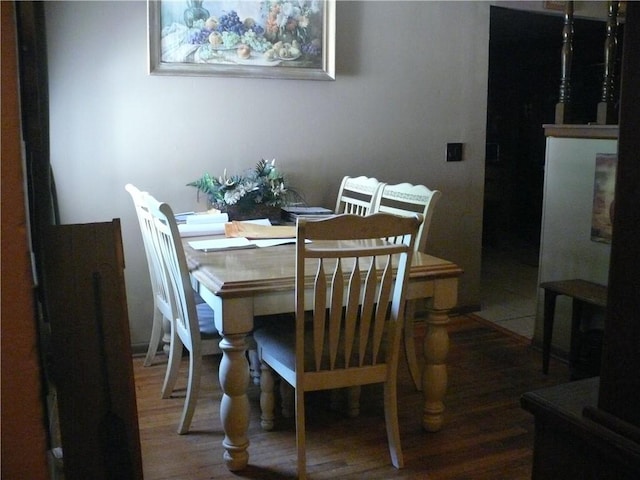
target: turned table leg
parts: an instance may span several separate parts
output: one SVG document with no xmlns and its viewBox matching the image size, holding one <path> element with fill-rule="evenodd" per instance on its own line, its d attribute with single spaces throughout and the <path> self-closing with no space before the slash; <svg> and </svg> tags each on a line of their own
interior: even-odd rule
<svg viewBox="0 0 640 480">
<path fill-rule="evenodd" d="M 249 423 L 249 403 L 247 395 L 247 390 L 250 376 L 247 361 L 245 355 L 246 350 L 244 333 L 243 334 L 225 335 L 221 341 L 220 345 L 223 355 L 220 365 L 219 374 L 220 383 L 223 393 L 220 410 L 222 424 L 225 434 L 223 445 L 225 452 L 223 457 L 227 468 L 231 471 L 241 470 L 247 466 L 249 457 L 247 450 L 249 443 L 247 434 Z"/>
<path fill-rule="evenodd" d="M 448 380 L 446 362 L 449 350 L 449 337 L 447 327 L 449 320 L 449 310 L 455 306 L 457 299 L 457 278 L 436 281 L 432 305 L 429 309 L 426 321 L 426 331 L 424 339 L 424 368 L 422 372 L 422 389 L 424 400 L 422 426 L 426 431 L 435 432 L 440 430 L 444 422 L 444 398 L 446 393 Z"/>
<path fill-rule="evenodd" d="M 427 327 L 424 339 L 424 345 L 425 367 L 422 373 L 422 388 L 424 399 L 424 403 L 422 423 L 424 429 L 433 432 L 440 430 L 443 424 L 445 406 L 443 402 L 448 383 L 446 360 L 449 349 L 449 339 L 447 327 L 449 321 L 448 310 L 440 311 L 430 310 L 426 321 Z"/>
</svg>

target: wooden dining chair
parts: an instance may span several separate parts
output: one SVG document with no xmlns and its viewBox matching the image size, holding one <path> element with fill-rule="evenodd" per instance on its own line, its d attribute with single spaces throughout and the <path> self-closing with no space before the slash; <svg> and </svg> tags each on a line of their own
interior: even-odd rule
<svg viewBox="0 0 640 480">
<path fill-rule="evenodd" d="M 295 288 L 295 329 L 284 329 L 278 324 L 266 325 L 254 333 L 262 365 L 261 388 L 262 427 L 267 430 L 273 428 L 274 400 L 272 370 L 295 389 L 295 407 L 298 475 L 301 480 L 306 476 L 305 392 L 358 386 L 375 383 L 384 383 L 384 400 L 385 418 L 391 461 L 396 468 L 403 467 L 397 412 L 396 379 L 400 339 L 402 333 L 404 297 L 415 237 L 422 220 L 421 214 L 399 219 L 388 214 L 363 216 L 345 214 L 322 220 L 299 220 L 297 226 Z M 389 237 L 403 237 L 403 242 L 393 243 L 382 239 Z M 394 254 L 398 263 L 391 264 Z"/>
<path fill-rule="evenodd" d="M 334 212 L 337 214 L 353 214 L 363 216 L 369 214 L 377 195 L 384 184 L 373 177 L 360 176 L 356 177 L 345 176 L 342 180 L 338 193 L 336 205 Z"/>
<path fill-rule="evenodd" d="M 170 331 L 171 308 L 166 279 L 160 257 L 156 253 L 153 241 L 153 219 L 146 205 L 144 198 L 147 193 L 141 191 L 132 184 L 127 184 L 125 188 L 132 198 L 134 205 L 142 237 L 152 290 L 153 300 L 153 306 L 152 329 L 149 344 L 143 365 L 148 366 L 152 365 L 159 348 L 164 331 Z"/>
<path fill-rule="evenodd" d="M 424 220 L 418 232 L 415 243 L 415 251 L 425 252 L 427 239 L 435 207 L 441 195 L 440 191 L 430 189 L 423 185 L 414 185 L 407 182 L 393 185 L 385 184 L 374 200 L 372 212 L 383 212 L 403 216 L 412 215 L 418 212 L 424 216 Z M 412 378 L 417 389 L 422 391 L 421 371 L 415 350 L 414 329 L 414 322 L 416 307 L 416 300 L 407 301 L 405 315 L 404 344 L 406 358 Z"/>
<path fill-rule="evenodd" d="M 144 200 L 153 222 L 152 238 L 167 280 L 166 288 L 170 293 L 169 297 L 171 308 L 171 335 L 168 364 L 162 391 L 162 398 L 169 398 L 174 391 L 184 346 L 189 356 L 189 367 L 187 387 L 183 411 L 178 428 L 178 433 L 183 434 L 188 432 L 198 399 L 203 355 L 222 354 L 219 344 L 221 338 L 214 324 L 214 311 L 205 303 L 196 303 L 182 243 L 172 209 L 167 203 L 161 203 L 149 194 L 145 194 Z"/>
</svg>

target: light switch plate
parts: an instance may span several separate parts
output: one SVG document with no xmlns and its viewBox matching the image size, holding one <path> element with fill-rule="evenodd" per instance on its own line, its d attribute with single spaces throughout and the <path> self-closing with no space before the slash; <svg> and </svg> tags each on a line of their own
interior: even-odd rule
<svg viewBox="0 0 640 480">
<path fill-rule="evenodd" d="M 446 162 L 458 162 L 463 160 L 463 143 L 447 143 L 446 150 Z"/>
</svg>

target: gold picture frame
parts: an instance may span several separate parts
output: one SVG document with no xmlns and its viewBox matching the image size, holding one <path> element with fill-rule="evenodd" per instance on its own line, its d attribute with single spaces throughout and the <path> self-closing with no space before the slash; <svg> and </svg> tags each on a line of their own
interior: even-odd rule
<svg viewBox="0 0 640 480">
<path fill-rule="evenodd" d="M 312 0 L 306 1 L 274 0 L 264 1 L 148 0 L 148 34 L 149 74 L 156 75 L 226 76 L 308 80 L 335 80 L 335 0 Z"/>
</svg>

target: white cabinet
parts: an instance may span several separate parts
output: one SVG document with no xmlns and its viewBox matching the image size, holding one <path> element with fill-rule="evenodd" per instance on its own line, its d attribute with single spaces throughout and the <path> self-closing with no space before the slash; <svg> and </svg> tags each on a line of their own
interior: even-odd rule
<svg viewBox="0 0 640 480">
<path fill-rule="evenodd" d="M 617 153 L 617 138 L 578 138 L 562 136 L 550 136 L 547 131 L 544 189 L 539 268 L 539 282 L 579 278 L 607 285 L 608 279 L 610 244 L 592 241 L 591 230 L 596 158 L 599 153 L 609 154 Z M 571 301 L 567 297 L 559 296 L 557 302 L 551 351 L 568 354 L 570 337 Z M 543 291 L 539 288 L 534 335 L 534 343 L 541 344 L 543 328 Z M 592 320 L 598 322 L 597 313 Z"/>
</svg>

